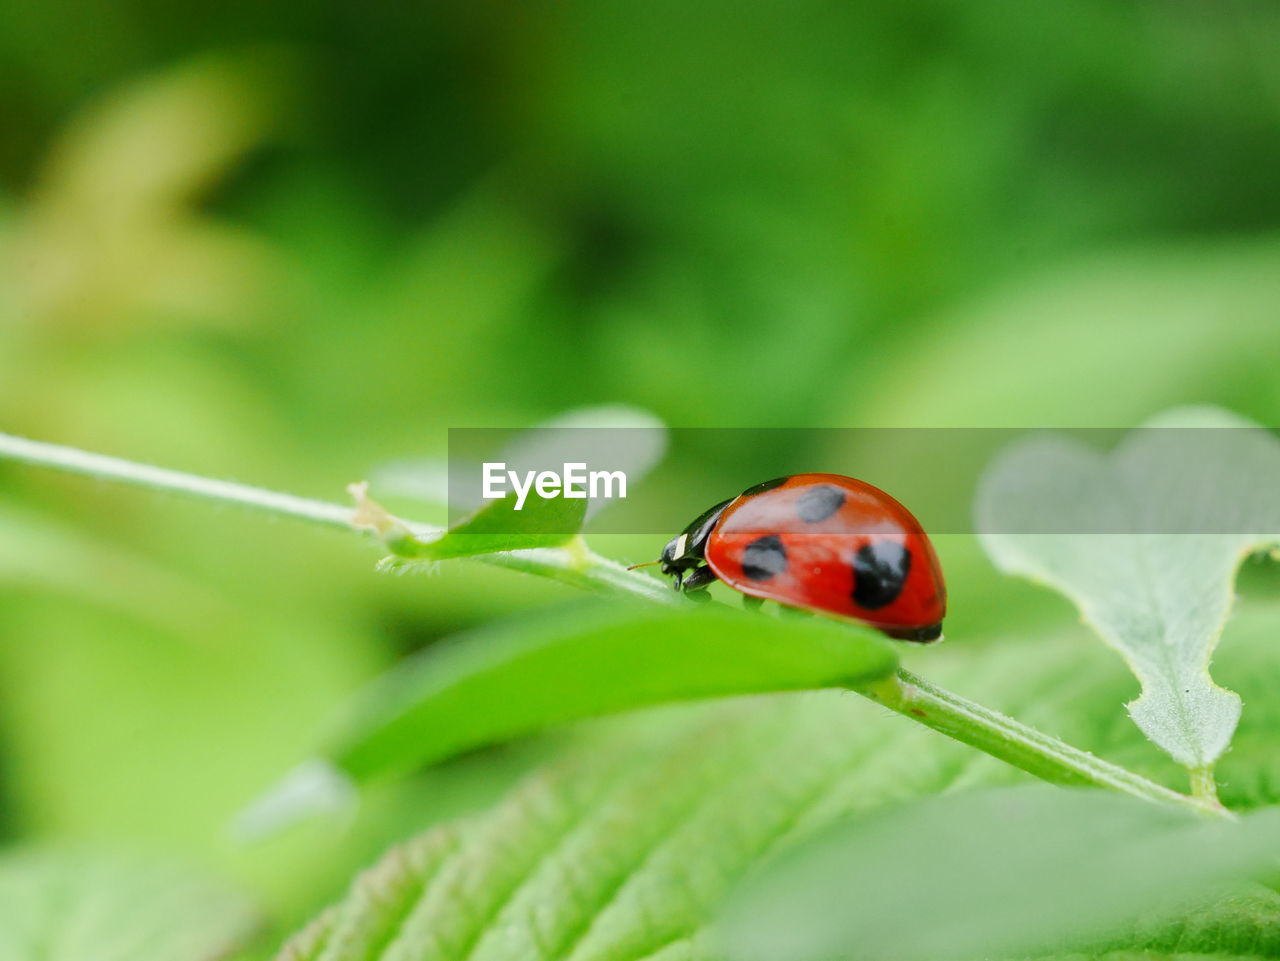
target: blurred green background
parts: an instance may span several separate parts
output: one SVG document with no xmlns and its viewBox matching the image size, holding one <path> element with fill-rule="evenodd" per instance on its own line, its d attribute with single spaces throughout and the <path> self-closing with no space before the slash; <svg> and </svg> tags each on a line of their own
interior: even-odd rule
<svg viewBox="0 0 1280 961">
<path fill-rule="evenodd" d="M 1217 402 L 1270 425 L 1280 421 L 1280 6 L 1270 2 L 826 3 L 556 3 L 184 4 L 0 0 L 0 430 L 331 499 L 388 460 L 444 454 L 447 427 L 530 425 L 582 404 L 631 403 L 687 427 L 1127 426 L 1178 402 Z M 550 747 L 542 742 L 469 758 L 373 797 L 346 832 L 323 825 L 247 850 L 226 838 L 229 816 L 310 750 L 341 699 L 399 657 L 465 625 L 567 596 L 565 589 L 470 565 L 405 580 L 375 575 L 372 554 L 337 534 L 0 464 L 0 835 L 5 843 L 84 839 L 173 852 L 236 878 L 267 902 L 283 930 L 309 915 L 384 845 L 432 819 L 479 804 Z M 948 636 L 978 639 L 1074 618 L 1064 601 L 998 579 L 967 537 L 940 542 L 954 601 Z M 752 453 L 680 448 L 652 484 L 705 506 L 733 493 L 753 468 Z M 801 469 L 858 473 L 859 452 L 801 431 L 785 454 Z M 655 538 L 601 538 L 596 548 L 634 562 L 654 555 Z"/>
</svg>

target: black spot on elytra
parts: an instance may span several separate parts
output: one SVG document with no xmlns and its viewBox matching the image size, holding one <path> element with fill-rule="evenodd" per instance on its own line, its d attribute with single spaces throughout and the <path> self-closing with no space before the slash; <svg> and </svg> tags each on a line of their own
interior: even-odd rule
<svg viewBox="0 0 1280 961">
<path fill-rule="evenodd" d="M 874 610 L 888 605 L 898 597 L 902 590 L 911 566 L 911 553 L 901 541 L 877 540 L 866 544 L 856 552 L 853 564 L 855 578 L 852 596 L 854 602 L 865 609 Z"/>
<path fill-rule="evenodd" d="M 831 485 L 822 485 L 805 490 L 796 500 L 796 509 L 799 516 L 805 523 L 815 523 L 825 520 L 831 516 L 844 504 L 846 497 L 845 492 Z"/>
<path fill-rule="evenodd" d="M 741 496 L 746 497 L 757 495 L 785 484 L 789 478 L 787 477 L 780 477 L 757 484 L 745 490 Z"/>
<path fill-rule="evenodd" d="M 787 563 L 786 552 L 781 540 L 777 535 L 765 535 L 749 543 L 743 553 L 742 565 L 744 576 L 755 581 L 766 580 L 785 570 Z"/>
</svg>

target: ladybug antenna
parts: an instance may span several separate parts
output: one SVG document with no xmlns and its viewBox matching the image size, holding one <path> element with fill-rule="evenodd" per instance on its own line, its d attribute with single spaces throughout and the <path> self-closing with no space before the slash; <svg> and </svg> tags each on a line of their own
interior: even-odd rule
<svg viewBox="0 0 1280 961">
<path fill-rule="evenodd" d="M 662 559 L 660 558 L 655 560 L 629 566 L 627 569 L 629 571 L 660 564 Z"/>
</svg>

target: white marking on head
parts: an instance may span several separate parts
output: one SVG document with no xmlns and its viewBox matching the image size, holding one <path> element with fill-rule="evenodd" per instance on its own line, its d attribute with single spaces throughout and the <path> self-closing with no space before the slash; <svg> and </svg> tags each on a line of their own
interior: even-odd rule
<svg viewBox="0 0 1280 961">
<path fill-rule="evenodd" d="M 676 544 L 676 548 L 674 552 L 674 558 L 684 557 L 688 539 L 687 533 L 682 533 L 679 537 Z"/>
</svg>

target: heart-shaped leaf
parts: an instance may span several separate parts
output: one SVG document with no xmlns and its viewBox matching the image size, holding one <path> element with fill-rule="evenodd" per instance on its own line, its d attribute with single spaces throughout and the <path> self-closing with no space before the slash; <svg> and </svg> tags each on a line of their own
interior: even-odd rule
<svg viewBox="0 0 1280 961">
<path fill-rule="evenodd" d="M 218 961 L 240 946 L 258 925 L 255 911 L 244 897 L 170 864 L 134 856 L 70 850 L 33 850 L 9 855 L 0 860 L 0 961 L 176 961 Z"/>
<path fill-rule="evenodd" d="M 976 505 L 977 523 L 985 549 L 1000 569 L 1039 580 L 1069 596 L 1104 640 L 1121 652 L 1142 684 L 1142 695 L 1128 707 L 1133 720 L 1152 741 L 1203 778 L 1228 745 L 1239 718 L 1240 698 L 1211 681 L 1207 668 L 1231 606 L 1235 573 L 1244 554 L 1280 540 L 1280 442 L 1268 432 L 1223 410 L 1196 408 L 1170 412 L 1127 436 L 1109 457 L 1073 440 L 1052 436 L 1034 437 L 1011 448 L 994 463 L 982 481 Z"/>
</svg>

